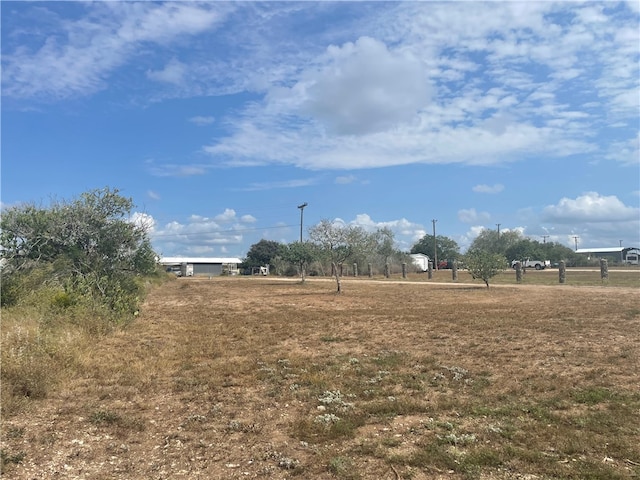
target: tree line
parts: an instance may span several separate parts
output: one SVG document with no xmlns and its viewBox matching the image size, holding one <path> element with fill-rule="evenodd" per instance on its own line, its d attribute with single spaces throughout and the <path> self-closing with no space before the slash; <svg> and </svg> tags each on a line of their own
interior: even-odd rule
<svg viewBox="0 0 640 480">
<path fill-rule="evenodd" d="M 148 229 L 131 221 L 132 199 L 121 196 L 116 189 L 105 188 L 87 192 L 70 201 L 55 201 L 45 208 L 32 203 L 4 208 L 0 222 L 0 254 L 2 273 L 1 305 L 6 306 L 18 304 L 34 292 L 47 288 L 55 306 L 66 307 L 81 304 L 103 309 L 116 314 L 135 312 L 143 291 L 141 278 L 156 272 L 158 257 L 152 248 Z M 279 275 L 300 275 L 304 282 L 305 275 L 335 276 L 338 292 L 341 288 L 340 276 L 357 272 L 378 274 L 388 269 L 397 272 L 402 264 L 414 267 L 409 254 L 396 248 L 393 231 L 386 227 L 367 232 L 363 227 L 325 220 L 309 228 L 307 241 L 286 244 L 263 239 L 252 245 L 240 268 L 248 269 L 269 264 L 273 272 Z M 438 258 L 448 263 L 455 261 L 463 262 L 467 268 L 477 267 L 479 278 L 508 267 L 508 261 L 529 257 L 576 265 L 586 261 L 568 248 L 554 242 L 542 243 L 524 237 L 520 232 L 484 230 L 477 236 L 464 256 L 455 240 L 444 236 L 425 235 L 411 247 L 410 253 L 422 253 L 431 257 L 436 249 Z"/>
<path fill-rule="evenodd" d="M 270 265 L 272 272 L 278 275 L 301 276 L 303 282 L 306 274 L 324 276 L 331 275 L 336 277 L 337 291 L 341 291 L 340 276 L 344 273 L 353 273 L 353 269 L 366 273 L 370 267 L 374 273 L 380 273 L 386 268 L 398 267 L 403 263 L 414 266 L 409 254 L 396 248 L 393 232 L 387 227 L 370 232 L 358 226 L 332 222 L 326 219 L 309 229 L 309 241 L 284 243 L 263 239 L 251 246 L 241 267 L 248 272 L 254 267 Z M 483 230 L 474 240 L 465 254 L 461 254 L 459 246 L 455 240 L 445 236 L 425 235 L 410 248 L 410 254 L 422 253 L 432 258 L 437 248 L 437 257 L 442 260 L 440 267 L 458 262 L 466 267 L 474 277 L 484 280 L 487 285 L 489 279 L 510 266 L 510 261 L 531 258 L 549 260 L 554 263 L 564 261 L 569 265 L 581 265 L 585 260 L 570 249 L 555 242 L 540 242 L 524 237 L 520 231 L 503 231 Z"/>
</svg>

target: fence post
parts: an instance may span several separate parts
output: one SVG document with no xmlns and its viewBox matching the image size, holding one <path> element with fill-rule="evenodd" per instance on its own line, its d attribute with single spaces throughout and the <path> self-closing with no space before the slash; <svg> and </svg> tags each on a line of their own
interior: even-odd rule
<svg viewBox="0 0 640 480">
<path fill-rule="evenodd" d="M 369 278 L 371 278 L 373 277 L 372 264 L 370 263 L 368 263 L 368 274 Z"/>
<path fill-rule="evenodd" d="M 522 279 L 522 271 L 523 271 L 521 262 L 519 261 L 515 263 L 516 279 L 517 283 L 521 283 Z"/>
<path fill-rule="evenodd" d="M 453 281 L 457 281 L 458 279 L 458 269 L 457 262 L 455 259 L 452 263 L 452 279 Z"/>
<path fill-rule="evenodd" d="M 353 267 L 353 276 L 356 277 L 358 276 L 358 267 L 357 263 L 354 262 Z"/>
<path fill-rule="evenodd" d="M 560 284 L 564 284 L 566 280 L 566 262 L 562 259 L 559 263 L 559 282 Z"/>
<path fill-rule="evenodd" d="M 404 261 L 402 264 L 402 278 L 405 279 L 407 278 L 407 265 Z"/>
<path fill-rule="evenodd" d="M 389 278 L 390 274 L 390 265 L 387 263 L 385 263 L 385 267 L 384 274 L 386 278 Z"/>
<path fill-rule="evenodd" d="M 608 280 L 608 261 L 605 259 L 600 259 L 600 267 L 601 277 L 602 281 Z"/>
<path fill-rule="evenodd" d="M 428 275 L 428 279 L 432 279 L 433 277 L 433 262 L 429 261 L 431 262 L 428 262 L 428 272 L 427 270 Z"/>
</svg>

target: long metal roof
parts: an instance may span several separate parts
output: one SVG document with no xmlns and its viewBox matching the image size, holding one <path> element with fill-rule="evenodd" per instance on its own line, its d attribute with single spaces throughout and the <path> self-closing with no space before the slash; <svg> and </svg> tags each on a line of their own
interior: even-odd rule
<svg viewBox="0 0 640 480">
<path fill-rule="evenodd" d="M 160 264 L 179 264 L 183 263 L 198 264 L 236 264 L 243 263 L 241 259 L 233 257 L 234 258 L 210 257 L 162 257 L 159 261 Z"/>
<path fill-rule="evenodd" d="M 618 253 L 631 250 L 635 250 L 638 248 L 632 247 L 603 247 L 601 248 L 584 248 L 575 250 L 575 253 Z"/>
</svg>

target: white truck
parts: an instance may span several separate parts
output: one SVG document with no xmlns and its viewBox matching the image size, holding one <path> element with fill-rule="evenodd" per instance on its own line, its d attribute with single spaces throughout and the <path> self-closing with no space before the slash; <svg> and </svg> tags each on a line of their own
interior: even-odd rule
<svg viewBox="0 0 640 480">
<path fill-rule="evenodd" d="M 550 260 L 532 260 L 528 258 L 520 261 L 516 260 L 512 261 L 511 264 L 512 268 L 516 268 L 518 262 L 520 262 L 522 268 L 534 268 L 537 270 L 541 270 L 551 266 Z"/>
<path fill-rule="evenodd" d="M 193 264 L 186 263 L 182 263 L 180 267 L 180 271 L 181 275 L 180 276 L 186 277 L 190 277 L 194 275 L 194 269 Z"/>
<path fill-rule="evenodd" d="M 418 271 L 423 272 L 427 272 L 430 260 L 429 256 L 421 253 L 416 254 L 410 254 L 413 263 Z"/>
</svg>

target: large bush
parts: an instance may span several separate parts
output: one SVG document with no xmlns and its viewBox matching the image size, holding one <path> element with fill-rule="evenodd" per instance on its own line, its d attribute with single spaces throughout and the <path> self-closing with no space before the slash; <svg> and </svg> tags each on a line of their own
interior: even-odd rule
<svg viewBox="0 0 640 480">
<path fill-rule="evenodd" d="M 58 292 L 52 302 L 58 306 L 69 306 L 77 302 L 90 303 L 98 308 L 107 310 L 117 316 L 135 312 L 142 290 L 140 277 L 154 272 L 156 265 L 156 256 L 151 247 L 146 228 L 131 221 L 132 200 L 119 195 L 118 191 L 105 188 L 84 193 L 78 198 L 71 201 L 54 202 L 45 208 L 30 204 L 11 207 L 4 210 L 0 222 L 0 242 L 2 262 L 2 307 L 23 303 L 39 288 L 53 289 Z"/>
</svg>

